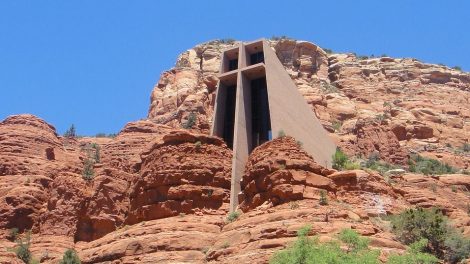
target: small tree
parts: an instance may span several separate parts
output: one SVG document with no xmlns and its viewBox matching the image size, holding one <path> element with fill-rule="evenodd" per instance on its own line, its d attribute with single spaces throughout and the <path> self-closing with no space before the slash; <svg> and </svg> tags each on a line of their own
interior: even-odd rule
<svg viewBox="0 0 470 264">
<path fill-rule="evenodd" d="M 100 146 L 98 144 L 94 143 L 92 143 L 91 146 L 94 150 L 94 159 L 96 163 L 100 163 Z"/>
<path fill-rule="evenodd" d="M 72 124 L 68 130 L 64 133 L 64 137 L 71 138 L 75 138 L 76 136 L 76 130 L 74 124 Z"/>
<path fill-rule="evenodd" d="M 78 256 L 74 250 L 70 249 L 69 249 L 65 251 L 62 260 L 58 263 L 61 264 L 81 264 L 81 262 Z"/>
<path fill-rule="evenodd" d="M 82 175 L 83 179 L 89 181 L 93 179 L 94 177 L 94 161 L 88 158 L 84 160 L 84 167 L 82 173 Z"/>
</svg>

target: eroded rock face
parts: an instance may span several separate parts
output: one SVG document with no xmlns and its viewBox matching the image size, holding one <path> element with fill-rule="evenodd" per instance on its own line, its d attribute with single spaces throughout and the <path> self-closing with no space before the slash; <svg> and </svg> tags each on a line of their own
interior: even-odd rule
<svg viewBox="0 0 470 264">
<path fill-rule="evenodd" d="M 256 148 L 251 154 L 247 164 L 245 173 L 241 181 L 242 194 L 240 197 L 240 208 L 245 211 L 261 205 L 266 202 L 272 205 L 276 205 L 290 201 L 308 198 L 318 198 L 320 189 L 334 191 L 336 187 L 333 181 L 324 176 L 326 176 L 334 171 L 326 169 L 315 163 L 312 157 L 302 150 L 300 145 L 291 137 L 281 137 L 268 142 Z"/>
<path fill-rule="evenodd" d="M 130 224 L 182 214 L 192 213 L 201 211 L 214 212 L 222 208 L 225 213 L 230 194 L 231 160 L 231 152 L 221 139 L 204 135 L 196 135 L 183 131 L 173 131 L 152 144 L 149 148 L 142 153 L 143 162 L 139 177 L 133 182 L 130 192 L 130 210 L 127 220 Z"/>
<path fill-rule="evenodd" d="M 359 156 L 367 158 L 376 153 L 380 159 L 393 164 L 406 165 L 408 160 L 408 153 L 401 145 L 396 135 L 386 122 L 375 119 L 370 118 L 366 119 L 360 119 L 356 121 L 351 133 L 356 136 L 352 138 L 345 138 L 348 139 L 339 143 L 350 156 Z"/>
</svg>

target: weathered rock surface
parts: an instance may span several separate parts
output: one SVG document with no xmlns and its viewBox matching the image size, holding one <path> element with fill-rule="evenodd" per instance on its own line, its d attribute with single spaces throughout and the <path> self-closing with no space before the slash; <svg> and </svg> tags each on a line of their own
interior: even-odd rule
<svg viewBox="0 0 470 264">
<path fill-rule="evenodd" d="M 150 148 L 142 153 L 143 162 L 139 177 L 133 183 L 130 189 L 130 209 L 127 220 L 129 224 L 172 216 L 198 212 L 215 213 L 223 207 L 223 212 L 225 213 L 230 194 L 231 160 L 231 152 L 221 139 L 204 135 L 194 135 L 184 131 L 173 131 L 151 144 Z"/>
<path fill-rule="evenodd" d="M 425 148 L 435 154 L 448 157 L 447 162 L 460 168 L 468 168 L 470 164 L 470 153 L 454 154 L 465 142 L 470 142 L 470 74 L 439 65 L 427 64 L 410 58 L 398 59 L 388 57 L 372 58 L 364 58 L 349 54 L 328 54 L 314 43 L 286 39 L 270 40 L 271 45 L 303 96 L 311 106 L 313 111 L 338 144 L 346 149 L 359 150 L 367 155 L 372 149 L 371 144 L 385 143 L 385 147 L 375 147 L 382 158 L 390 162 L 402 163 L 408 152 L 421 152 Z M 180 55 L 174 69 L 164 73 L 152 92 L 151 101 L 148 117 L 157 122 L 177 128 L 185 124 L 191 111 L 196 113 L 196 124 L 194 128 L 201 132 L 208 133 L 211 124 L 220 58 L 220 51 L 235 44 L 217 41 L 213 41 L 196 46 Z M 375 119 L 388 125 L 384 134 L 364 133 L 358 136 L 354 129 L 356 120 Z M 401 147 L 399 154 L 390 152 L 396 145 L 388 130 L 394 133 Z M 376 140 L 382 135 L 387 137 L 383 140 Z"/>
</svg>

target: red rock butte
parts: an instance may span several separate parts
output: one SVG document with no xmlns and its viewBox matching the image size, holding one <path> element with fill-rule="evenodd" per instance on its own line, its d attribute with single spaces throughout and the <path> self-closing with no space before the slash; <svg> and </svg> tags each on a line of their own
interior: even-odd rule
<svg viewBox="0 0 470 264">
<path fill-rule="evenodd" d="M 371 247 L 379 249 L 383 258 L 393 253 L 403 253 L 407 247 L 390 232 L 389 223 L 379 216 L 396 214 L 410 207 L 440 207 L 453 225 L 470 237 L 470 217 L 468 213 L 470 177 L 466 174 L 470 168 L 470 153 L 463 148 L 470 140 L 470 74 L 443 66 L 423 63 L 415 59 L 386 57 L 364 58 L 353 54 L 329 53 L 312 43 L 287 39 L 262 41 L 268 94 L 270 90 L 268 57 L 279 69 L 303 98 L 304 105 L 328 138 L 348 154 L 364 160 L 371 156 L 406 168 L 411 153 L 438 160 L 454 167 L 456 173 L 430 176 L 404 171 L 395 174 L 363 169 L 337 171 L 327 166 L 306 147 L 307 139 L 299 139 L 294 127 L 275 126 L 274 114 L 270 115 L 272 139 L 264 143 L 265 127 L 260 126 L 256 144 L 251 144 L 240 172 L 240 189 L 237 193 L 239 218 L 228 222 L 235 150 L 225 136 L 210 135 L 221 97 L 216 96 L 226 77 L 220 74 L 220 65 L 235 66 L 227 52 L 250 46 L 224 41 L 213 41 L 199 45 L 181 54 L 174 68 L 164 72 L 153 90 L 147 119 L 128 123 L 115 137 L 61 137 L 52 125 L 33 115 L 13 115 L 0 122 L 0 263 L 22 263 L 10 249 L 16 245 L 10 234 L 11 228 L 18 228 L 20 236 L 31 229 L 31 253 L 41 263 L 57 263 L 68 248 L 74 249 L 84 264 L 100 263 L 267 263 L 273 253 L 295 242 L 297 230 L 308 224 L 313 227 L 308 235 L 316 235 L 320 241 L 333 240 L 342 228 L 351 228 L 369 239 Z M 244 65 L 238 60 L 237 82 L 242 82 Z M 84 173 L 91 159 L 93 175 Z M 322 194 L 328 199 L 328 205 L 319 205 Z M 276 137 L 281 128 L 287 136 Z M 269 101 L 270 112 L 277 103 Z M 237 92 L 249 86 L 240 85 Z"/>
</svg>

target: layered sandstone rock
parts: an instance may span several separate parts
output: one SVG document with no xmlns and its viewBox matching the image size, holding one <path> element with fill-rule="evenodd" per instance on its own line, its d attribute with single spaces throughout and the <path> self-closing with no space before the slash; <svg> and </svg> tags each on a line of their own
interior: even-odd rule
<svg viewBox="0 0 470 264">
<path fill-rule="evenodd" d="M 198 212 L 215 213 L 220 209 L 225 213 L 230 194 L 231 158 L 231 152 L 221 139 L 204 135 L 196 135 L 183 131 L 173 131 L 152 144 L 149 148 L 142 153 L 143 162 L 139 177 L 133 183 L 130 190 L 130 211 L 126 222 L 130 224 L 182 214 Z"/>
</svg>

